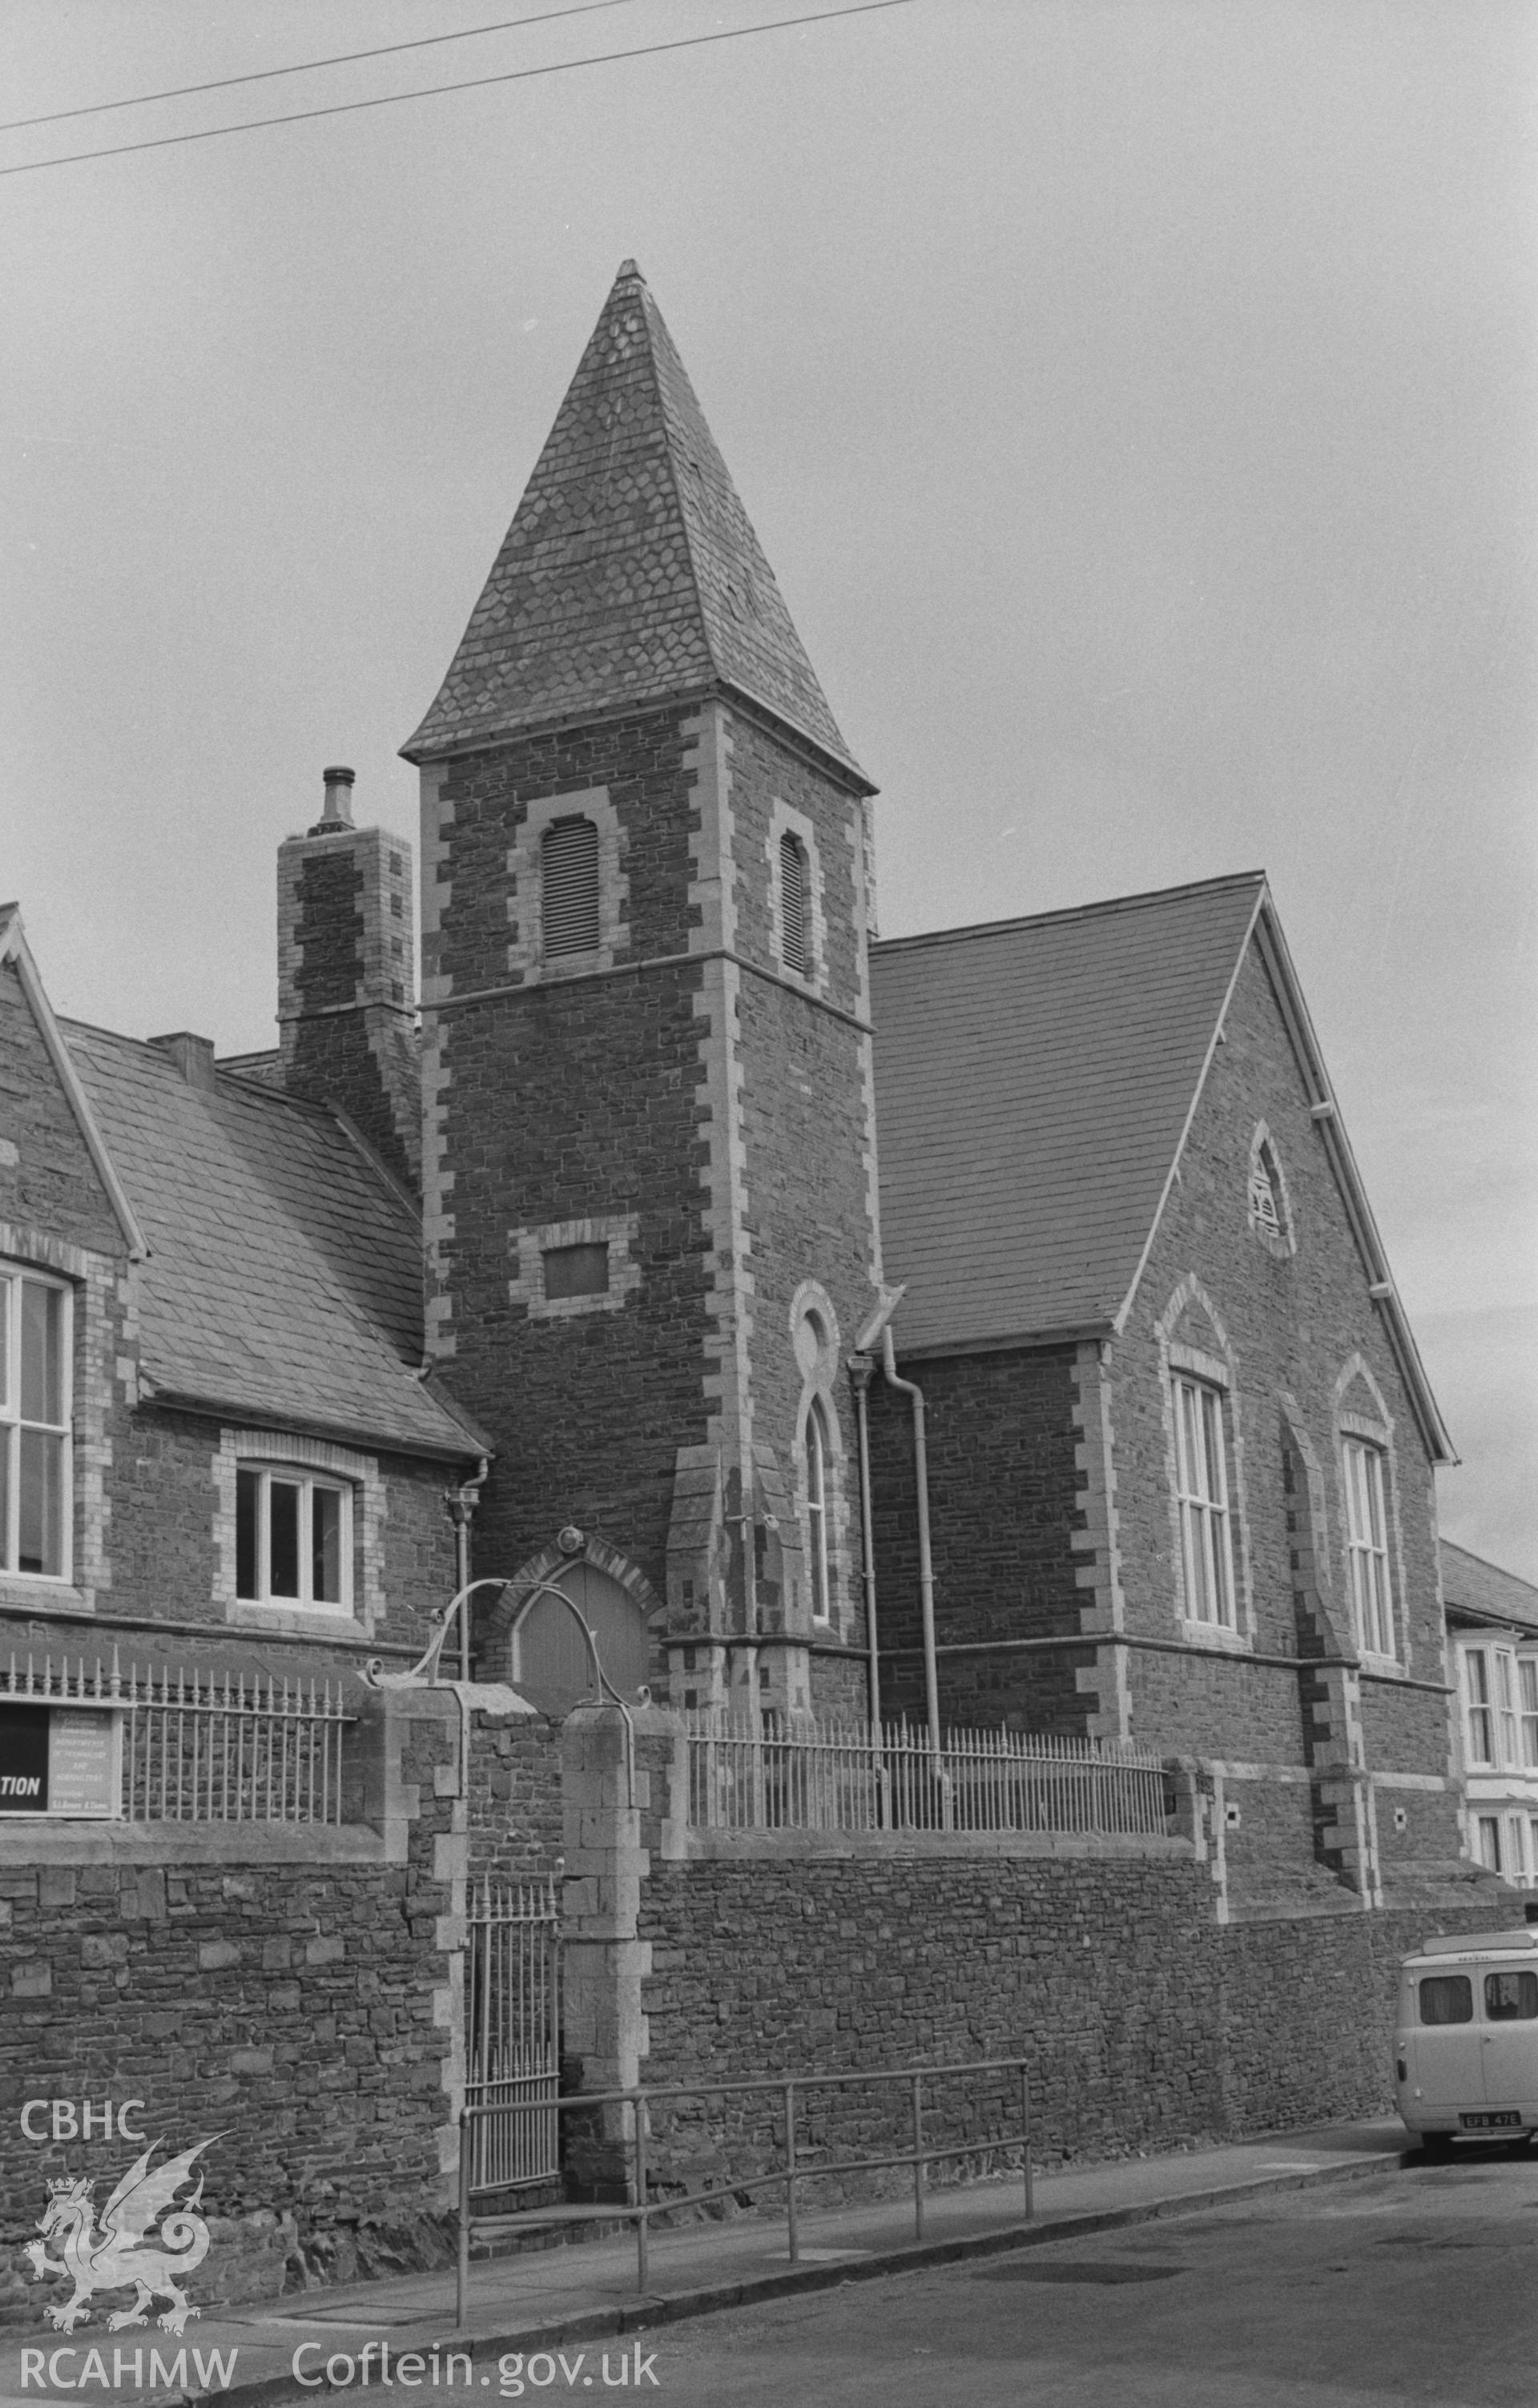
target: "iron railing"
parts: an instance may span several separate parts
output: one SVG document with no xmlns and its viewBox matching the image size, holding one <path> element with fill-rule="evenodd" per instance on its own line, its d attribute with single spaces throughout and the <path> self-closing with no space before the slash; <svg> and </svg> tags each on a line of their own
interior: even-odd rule
<svg viewBox="0 0 1538 2408">
<path fill-rule="evenodd" d="M 552 2180 L 559 2172 L 558 2084 L 560 2006 L 560 1913 L 554 1876 L 517 1885 L 482 1883 L 471 1889 L 467 1922 L 467 2101 L 472 2113 L 469 2190 L 481 2195 Z"/>
<path fill-rule="evenodd" d="M 568 2095 L 556 2100 L 558 2113 L 616 2107 L 628 2129 L 625 2137 L 630 2200 L 596 2206 L 533 2210 L 498 2217 L 475 2216 L 472 2204 L 473 2129 L 476 2122 L 498 2111 L 467 2105 L 461 2114 L 455 2318 L 461 2330 L 466 2323 L 471 2239 L 478 2232 L 484 2241 L 563 2220 L 631 2221 L 636 2231 L 638 2292 L 648 2292 L 651 2218 L 739 2196 L 745 2189 L 785 2188 L 788 2257 L 797 2263 L 800 2254 L 798 2188 L 804 2181 L 906 2166 L 913 2172 L 915 2238 L 923 2241 L 926 2226 L 927 2169 L 930 2164 L 1018 2148 L 1025 2221 L 1034 2217 L 1029 2059 L 1012 2057 L 962 2064 L 934 2064 L 835 2073 L 801 2072 L 732 2082 L 717 2080 Z M 654 2106 L 664 2100 L 689 2097 L 712 2099 L 755 2093 L 778 2094 L 780 2164 L 750 2169 L 696 2191 L 649 2198 L 648 2149 Z M 858 2157 L 831 2157 L 804 2152 L 798 2135 L 798 2111 L 808 2092 L 863 2085 L 902 2085 L 907 2090 L 911 2147 Z M 925 2086 L 985 2074 L 1014 2075 L 1018 2082 L 1020 2128 L 937 2145 L 927 2143 Z"/>
<path fill-rule="evenodd" d="M 1165 1831 L 1164 1779 L 1158 1751 L 1136 1743 L 989 1730 L 946 1732 L 937 1756 L 924 1728 L 899 1724 L 882 1728 L 805 1722 L 755 1723 L 707 1708 L 688 1714 L 689 1821 L 697 1828 L 737 1830 L 1038 1832 L 1055 1834 L 1159 1836 Z"/>
<path fill-rule="evenodd" d="M 122 1669 L 115 1652 L 111 1663 L 31 1656 L 0 1668 L 0 1701 L 112 1715 L 121 1734 L 116 1812 L 132 1821 L 248 1821 L 324 1824 L 341 1823 L 344 1733 L 356 1719 L 344 1710 L 341 1684 L 181 1670 Z"/>
</svg>

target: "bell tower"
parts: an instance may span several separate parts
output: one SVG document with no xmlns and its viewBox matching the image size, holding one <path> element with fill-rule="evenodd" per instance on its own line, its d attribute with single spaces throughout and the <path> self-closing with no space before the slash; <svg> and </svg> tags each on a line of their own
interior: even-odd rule
<svg viewBox="0 0 1538 2408">
<path fill-rule="evenodd" d="M 424 1161 L 432 1345 L 449 1385 L 493 1435 L 498 1451 L 475 1532 L 478 1573 L 553 1566 L 563 1532 L 645 1610 L 653 1684 L 681 1705 L 865 1711 L 855 1430 L 845 1358 L 881 1288 L 867 944 L 871 910 L 870 783 L 849 755 L 648 287 L 630 262 L 619 273 L 437 699 L 404 752 L 422 779 Z"/>
</svg>

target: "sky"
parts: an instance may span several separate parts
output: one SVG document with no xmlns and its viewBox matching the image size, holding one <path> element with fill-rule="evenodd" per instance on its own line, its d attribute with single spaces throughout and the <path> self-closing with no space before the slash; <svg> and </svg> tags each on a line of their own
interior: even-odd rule
<svg viewBox="0 0 1538 2408">
<path fill-rule="evenodd" d="M 1 411 L 0 891 L 17 897 L 56 1009 L 139 1035 L 190 1026 L 232 1052 L 275 1040 L 274 849 L 316 816 L 325 764 L 356 767 L 355 815 L 415 838 L 415 776 L 395 755 L 433 697 L 620 261 L 637 257 L 663 310 L 847 740 L 876 782 L 882 933 L 894 936 L 1264 867 L 1430 1379 L 1463 1462 L 1438 1479 L 1446 1535 L 1538 1580 L 1538 1108 L 1534 652 L 1538 347 L 1538 5 L 1519 0 L 913 0 L 862 15 L 0 179 L 10 354 Z M 4 0 L 4 114 L 18 119 L 487 24 L 513 0 Z M 576 18 L 0 135 L 0 166 L 759 24 L 817 0 L 617 0 Z"/>
</svg>

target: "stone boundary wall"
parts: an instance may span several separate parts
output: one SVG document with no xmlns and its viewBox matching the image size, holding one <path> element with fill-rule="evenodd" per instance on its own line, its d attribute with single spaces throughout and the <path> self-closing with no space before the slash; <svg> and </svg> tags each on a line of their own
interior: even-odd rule
<svg viewBox="0 0 1538 2408">
<path fill-rule="evenodd" d="M 1474 1903 L 1461 1884 L 1426 1905 L 1369 1914 L 1341 1893 L 1341 1910 L 1217 1925 L 1209 1868 L 1167 1856 L 1101 1861 L 930 1853 L 907 1858 L 852 1850 L 841 1856 L 651 1861 L 637 1928 L 651 1955 L 641 1991 L 649 2044 L 640 2077 L 650 2085 L 1024 2055 L 1031 2057 L 1036 2153 L 1042 2164 L 1162 2148 L 1384 2111 L 1390 2106 L 1390 2041 L 1397 1961 L 1429 1930 L 1474 1928 L 1515 1918 L 1509 1892 Z M 660 2187 L 680 2187 L 777 2160 L 777 2104 L 718 2098 L 659 2113 L 651 2152 Z M 906 2146 L 907 2097 L 894 2090 L 882 2107 L 871 2093 L 828 2094 L 804 2111 L 803 2140 L 834 2154 Z M 930 2137 L 966 2143 L 979 2154 L 1011 2128 L 1018 2095 L 997 2078 L 976 2098 L 935 2101 Z"/>
<path fill-rule="evenodd" d="M 36 2285 L 21 2245 L 35 2237 L 52 2178 L 92 2176 L 97 2210 L 139 2152 L 127 2136 L 101 2131 L 103 2105 L 140 2100 L 129 2128 L 162 2144 L 156 2163 L 210 2136 L 203 2204 L 212 2245 L 189 2287 L 197 2304 L 256 2299 L 451 2257 L 459 1973 L 467 1814 L 459 1779 L 456 1704 L 422 1695 L 379 1701 L 366 1722 L 367 1820 L 340 1829 L 260 1825 L 11 1827 L 0 1883 L 0 2321 L 43 2325 L 43 2307 L 66 2296 L 57 2279 Z M 66 2102 L 56 2141 L 51 2105 L 21 2129 L 25 2101 Z"/>
<path fill-rule="evenodd" d="M 542 1715 L 536 1718 L 490 1717 L 475 1713 L 471 1741 L 468 1825 L 468 1871 L 472 1882 L 520 1883 L 553 1874 L 564 1850 L 560 1723 Z"/>
</svg>

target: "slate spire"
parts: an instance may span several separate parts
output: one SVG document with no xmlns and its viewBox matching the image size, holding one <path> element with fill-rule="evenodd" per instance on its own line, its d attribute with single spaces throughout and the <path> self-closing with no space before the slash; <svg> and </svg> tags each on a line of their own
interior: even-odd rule
<svg viewBox="0 0 1538 2408">
<path fill-rule="evenodd" d="M 858 776 L 656 306 L 634 261 L 621 268 L 436 701 L 402 752 L 416 762 L 515 733 L 721 686 L 738 691 Z"/>
</svg>

